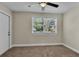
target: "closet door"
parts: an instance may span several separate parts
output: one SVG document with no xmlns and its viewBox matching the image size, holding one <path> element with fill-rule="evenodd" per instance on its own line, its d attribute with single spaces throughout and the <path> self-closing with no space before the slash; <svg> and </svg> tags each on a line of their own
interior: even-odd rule
<svg viewBox="0 0 79 59">
<path fill-rule="evenodd" d="M 8 44 L 10 43 L 8 34 L 9 32 L 9 16 L 6 15 L 2 13 L 0 13 L 0 55 L 5 52 L 5 51 L 9 49 L 10 45 Z"/>
</svg>

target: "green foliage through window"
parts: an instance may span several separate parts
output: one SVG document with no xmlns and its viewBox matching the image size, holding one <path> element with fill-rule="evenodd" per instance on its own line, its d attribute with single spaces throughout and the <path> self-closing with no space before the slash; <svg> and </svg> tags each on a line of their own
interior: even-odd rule
<svg viewBox="0 0 79 59">
<path fill-rule="evenodd" d="M 56 26 L 56 21 L 57 23 L 56 19 L 50 18 L 46 18 L 38 17 L 34 17 L 32 20 L 32 32 L 55 32 L 57 27 Z"/>
</svg>

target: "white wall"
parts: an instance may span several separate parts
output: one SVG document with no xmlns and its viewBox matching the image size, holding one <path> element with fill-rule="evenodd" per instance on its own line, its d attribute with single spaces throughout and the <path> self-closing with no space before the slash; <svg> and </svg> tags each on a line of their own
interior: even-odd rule
<svg viewBox="0 0 79 59">
<path fill-rule="evenodd" d="M 0 5 L 0 12 L 2 12 L 10 16 L 11 16 L 11 10 L 9 9 L 5 6 L 1 4 Z"/>
<path fill-rule="evenodd" d="M 63 27 L 64 41 L 64 43 L 77 51 L 79 51 L 79 7 L 75 7 L 77 8 L 74 8 L 64 14 Z"/>
<path fill-rule="evenodd" d="M 19 45 L 24 44 L 31 44 L 29 45 L 33 44 L 37 44 L 35 45 L 40 44 L 38 45 L 43 44 L 51 44 L 58 43 L 62 43 L 62 19 L 63 21 L 62 17 L 63 18 L 62 14 L 58 14 L 46 13 L 33 13 L 29 12 L 31 13 L 27 12 L 14 12 L 13 15 L 13 44 L 21 44 Z M 58 33 L 56 35 L 52 34 L 35 34 L 37 35 L 33 34 L 32 33 L 32 17 L 35 16 L 46 16 L 53 17 L 57 18 L 57 31 Z"/>
</svg>

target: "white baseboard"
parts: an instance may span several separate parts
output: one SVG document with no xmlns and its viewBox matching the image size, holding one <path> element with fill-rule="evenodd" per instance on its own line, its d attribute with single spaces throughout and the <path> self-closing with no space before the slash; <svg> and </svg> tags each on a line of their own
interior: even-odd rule
<svg viewBox="0 0 79 59">
<path fill-rule="evenodd" d="M 18 47 L 31 46 L 41 46 L 54 45 L 62 45 L 68 48 L 77 53 L 79 53 L 79 51 L 78 50 L 67 45 L 63 43 L 46 43 L 42 44 L 15 44 L 11 46 L 14 47 Z"/>
<path fill-rule="evenodd" d="M 78 50 L 67 45 L 63 43 L 45 43 L 43 44 L 15 44 L 11 45 L 11 49 L 13 47 L 18 47 L 31 46 L 41 46 L 54 45 L 63 45 L 68 48 L 77 53 L 79 53 L 79 50 Z M 8 50 L 7 48 L 7 50 L 1 53 L 0 54 L 1 55 Z"/>
<path fill-rule="evenodd" d="M 0 56 L 5 53 L 5 52 L 9 50 L 9 48 L 5 50 L 0 52 Z"/>
<path fill-rule="evenodd" d="M 66 47 L 79 54 L 79 50 L 76 49 L 69 46 L 65 44 L 62 44 Z"/>
<path fill-rule="evenodd" d="M 53 45 L 62 45 L 64 43 L 46 43 L 42 44 L 15 44 L 11 46 L 14 47 L 18 47 L 29 46 L 42 46 Z"/>
</svg>

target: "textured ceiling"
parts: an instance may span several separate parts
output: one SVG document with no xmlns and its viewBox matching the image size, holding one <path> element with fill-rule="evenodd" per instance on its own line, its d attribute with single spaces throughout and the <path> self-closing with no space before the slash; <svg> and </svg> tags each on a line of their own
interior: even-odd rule
<svg viewBox="0 0 79 59">
<path fill-rule="evenodd" d="M 59 6 L 60 7 L 56 8 L 50 6 L 46 6 L 44 11 L 41 10 L 41 6 L 36 2 L 3 2 L 1 3 L 7 6 L 7 7 L 13 11 L 20 12 L 28 12 L 26 11 L 31 12 L 38 12 L 51 13 L 63 13 L 69 10 L 74 7 L 79 7 L 79 3 L 77 2 L 54 2 L 55 4 L 59 4 Z M 28 6 L 29 4 L 33 6 L 29 7 Z"/>
</svg>

